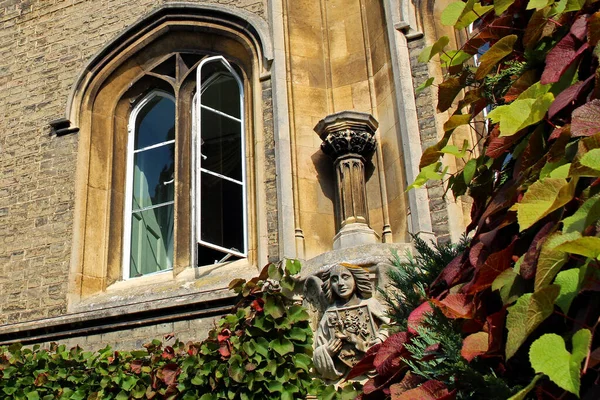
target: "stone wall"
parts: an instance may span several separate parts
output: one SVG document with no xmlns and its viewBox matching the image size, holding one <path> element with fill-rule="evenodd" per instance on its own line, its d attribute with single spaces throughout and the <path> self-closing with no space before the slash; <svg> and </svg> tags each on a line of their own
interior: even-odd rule
<svg viewBox="0 0 600 400">
<path fill-rule="evenodd" d="M 58 137 L 50 134 L 49 121 L 64 117 L 67 100 L 72 86 L 86 63 L 106 44 L 130 25 L 160 5 L 170 1 L 148 0 L 126 1 L 118 0 L 90 1 L 78 0 L 8 1 L 0 1 L 0 292 L 4 300 L 0 305 L 0 325 L 61 315 L 66 312 L 70 256 L 72 243 L 75 180 L 78 139 L 77 134 Z M 213 0 L 201 2 L 243 8 L 266 18 L 266 0 Z"/>
</svg>

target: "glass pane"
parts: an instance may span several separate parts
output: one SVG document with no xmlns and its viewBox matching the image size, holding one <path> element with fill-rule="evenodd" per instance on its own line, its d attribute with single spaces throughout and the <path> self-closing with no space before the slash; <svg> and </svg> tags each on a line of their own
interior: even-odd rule
<svg viewBox="0 0 600 400">
<path fill-rule="evenodd" d="M 146 207 L 174 200 L 174 144 L 169 144 L 163 146 L 139 152 L 134 155 L 133 199 L 132 209 L 137 210 Z"/>
<path fill-rule="evenodd" d="M 130 271 L 130 277 L 156 272 L 172 268 L 173 252 L 173 233 L 174 219 L 173 215 L 174 207 L 172 204 L 148 210 L 133 213 L 131 221 L 132 225 L 131 248 Z"/>
<path fill-rule="evenodd" d="M 241 118 L 240 113 L 240 101 L 239 88 L 237 82 L 229 73 L 225 74 L 220 73 L 208 79 L 207 85 L 202 92 L 202 104 L 220 111 L 237 118 Z"/>
<path fill-rule="evenodd" d="M 175 139 L 175 104 L 171 99 L 160 96 L 155 96 L 144 106 L 137 117 L 135 132 L 134 148 L 138 149 Z"/>
<path fill-rule="evenodd" d="M 201 167 L 237 180 L 242 180 L 241 133 L 241 122 L 235 121 L 206 109 L 202 109 L 201 113 L 201 128 L 202 142 L 201 151 L 203 156 L 201 160 Z"/>
<path fill-rule="evenodd" d="M 244 208 L 242 192 L 243 186 L 214 176 L 203 172 L 201 175 L 201 197 L 200 201 L 201 213 L 201 219 L 200 223 L 201 233 L 201 239 L 207 242 L 229 249 L 233 248 L 240 252 L 244 252 L 244 231 L 243 212 Z"/>
</svg>

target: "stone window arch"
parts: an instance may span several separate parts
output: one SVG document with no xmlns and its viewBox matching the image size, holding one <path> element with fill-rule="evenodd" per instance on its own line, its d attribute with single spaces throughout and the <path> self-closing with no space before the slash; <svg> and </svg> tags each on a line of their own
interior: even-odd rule
<svg viewBox="0 0 600 400">
<path fill-rule="evenodd" d="M 255 274 L 258 260 L 266 257 L 266 246 L 262 238 L 267 237 L 265 217 L 257 204 L 261 201 L 264 152 L 256 143 L 262 143 L 263 122 L 262 83 L 269 74 L 271 52 L 265 22 L 250 13 L 237 15 L 217 6 L 197 6 L 172 4 L 164 6 L 129 29 L 100 52 L 89 64 L 77 81 L 67 108 L 67 117 L 79 130 L 79 142 L 75 231 L 71 265 L 70 305 L 76 305 L 87 297 L 104 292 L 118 282 L 140 276 L 140 284 L 153 272 L 168 271 L 163 274 L 174 280 L 198 278 L 198 272 L 188 273 L 192 267 L 223 262 L 234 265 L 240 276 Z M 201 214 L 202 161 L 202 139 L 203 112 L 210 112 L 228 121 L 237 120 L 239 145 L 237 151 L 242 174 L 237 178 L 210 176 L 229 184 L 232 179 L 239 184 L 243 238 L 239 244 L 213 243 L 202 237 Z M 214 87 L 230 78 L 234 78 L 240 98 L 238 115 L 208 111 L 194 100 L 203 79 L 206 85 Z M 134 144 L 144 118 L 159 103 L 165 105 L 170 102 L 173 122 L 172 134 L 166 130 L 161 141 L 136 148 Z M 151 151 L 161 152 L 169 160 L 158 170 L 144 172 L 144 181 L 137 180 L 138 187 L 152 185 L 157 202 L 136 207 L 133 202 L 136 182 L 136 156 L 156 161 Z M 161 244 L 143 251 L 132 245 L 135 228 L 131 221 L 134 215 L 154 210 L 144 225 Z M 151 268 L 132 267 L 132 249 L 136 252 L 137 262 L 153 252 L 161 253 L 162 261 Z M 222 277 L 212 268 L 214 279 L 225 286 L 231 278 L 231 269 L 225 268 Z M 166 190 L 159 196 L 154 189 L 158 183 Z M 204 66 L 216 69 L 203 76 Z M 203 254 L 205 248 L 211 249 L 213 253 Z M 195 138 L 195 129 L 200 128 Z"/>
</svg>

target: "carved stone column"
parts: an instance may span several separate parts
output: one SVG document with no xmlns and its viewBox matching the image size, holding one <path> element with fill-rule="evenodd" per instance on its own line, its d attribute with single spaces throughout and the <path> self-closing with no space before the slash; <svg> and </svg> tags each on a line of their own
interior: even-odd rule
<svg viewBox="0 0 600 400">
<path fill-rule="evenodd" d="M 335 203 L 337 219 L 339 223 L 338 231 L 334 239 L 333 249 L 339 249 L 364 244 L 378 243 L 379 239 L 378 235 L 369 227 L 369 213 L 367 200 L 365 176 L 365 163 L 374 153 L 376 146 L 375 132 L 379 124 L 370 114 L 351 111 L 344 111 L 327 116 L 318 123 L 314 129 L 323 141 L 321 145 L 321 150 L 333 159 L 336 173 L 336 196 Z"/>
</svg>

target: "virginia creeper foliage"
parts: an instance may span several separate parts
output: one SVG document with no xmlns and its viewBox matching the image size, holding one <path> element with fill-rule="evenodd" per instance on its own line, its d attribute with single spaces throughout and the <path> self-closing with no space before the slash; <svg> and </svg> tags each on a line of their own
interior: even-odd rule
<svg viewBox="0 0 600 400">
<path fill-rule="evenodd" d="M 449 38 L 443 37 L 422 52 L 420 61 L 427 62 L 438 55 L 445 73 L 443 81 L 438 83 L 438 111 L 450 113 L 440 142 L 425 150 L 420 163 L 421 173 L 411 187 L 419 187 L 431 179 L 443 180 L 455 196 L 468 195 L 474 200 L 467 232 L 472 239 L 467 249 L 451 261 L 428 287 L 419 306 L 408 316 L 408 328 L 373 349 L 352 375 L 374 370 L 375 376 L 365 384 L 361 399 L 439 399 L 484 398 L 539 399 L 598 398 L 599 341 L 596 333 L 599 321 L 600 211 L 600 0 L 472 0 L 453 2 L 442 14 L 442 23 L 462 30 L 472 24 L 472 32 L 460 49 L 448 49 Z M 479 143 L 451 145 L 457 128 L 468 125 L 479 134 Z M 449 175 L 441 157 L 463 158 L 464 170 Z M 436 84 L 430 78 L 420 89 Z"/>
</svg>

